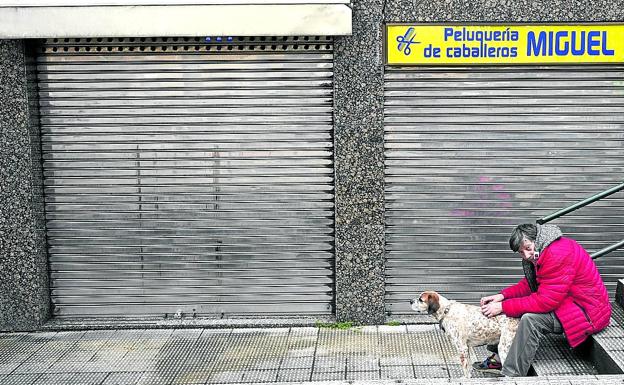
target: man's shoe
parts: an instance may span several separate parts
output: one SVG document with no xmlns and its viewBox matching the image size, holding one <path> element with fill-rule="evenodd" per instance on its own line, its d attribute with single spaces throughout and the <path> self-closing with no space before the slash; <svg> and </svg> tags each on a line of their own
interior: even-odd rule
<svg viewBox="0 0 624 385">
<path fill-rule="evenodd" d="M 488 357 L 482 362 L 474 362 L 472 366 L 476 370 L 483 373 L 487 373 L 502 376 L 501 371 L 502 365 L 497 358 L 497 354 L 493 354 Z"/>
</svg>

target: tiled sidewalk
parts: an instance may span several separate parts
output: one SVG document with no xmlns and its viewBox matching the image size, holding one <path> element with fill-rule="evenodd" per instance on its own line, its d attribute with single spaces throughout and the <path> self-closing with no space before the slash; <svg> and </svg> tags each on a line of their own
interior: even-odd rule
<svg viewBox="0 0 624 385">
<path fill-rule="evenodd" d="M 409 325 L 405 326 L 374 326 L 342 330 L 311 328 L 221 329 L 163 329 L 28 333 L 0 334 L 0 384 L 20 385 L 24 384 L 49 385 L 78 384 L 85 385 L 186 384 L 252 383 L 330 381 L 405 380 L 422 380 L 431 383 L 446 383 L 461 376 L 461 371 L 455 351 L 446 335 L 440 331 L 437 325 Z M 624 385 L 619 376 L 609 379 Z M 485 354 L 480 351 L 475 360 Z"/>
</svg>

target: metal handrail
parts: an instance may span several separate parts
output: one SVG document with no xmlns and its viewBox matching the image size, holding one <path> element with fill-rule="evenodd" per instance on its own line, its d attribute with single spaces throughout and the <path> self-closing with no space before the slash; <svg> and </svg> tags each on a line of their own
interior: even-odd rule
<svg viewBox="0 0 624 385">
<path fill-rule="evenodd" d="M 624 189 L 624 183 L 620 184 L 577 203 L 541 218 L 536 221 L 539 224 L 544 224 L 597 201 Z M 596 259 L 613 251 L 623 246 L 624 246 L 624 240 L 623 240 L 612 245 L 606 247 L 590 255 L 592 259 Z"/>
<path fill-rule="evenodd" d="M 611 188 L 568 207 L 555 212 L 547 216 L 541 218 L 536 221 L 539 224 L 544 224 L 583 207 L 596 201 L 602 199 L 619 191 L 624 189 L 624 183 L 623 183 Z"/>
<path fill-rule="evenodd" d="M 621 241 L 610 246 L 608 246 L 590 255 L 592 259 L 596 259 L 617 249 L 623 246 L 624 246 L 624 240 Z"/>
</svg>

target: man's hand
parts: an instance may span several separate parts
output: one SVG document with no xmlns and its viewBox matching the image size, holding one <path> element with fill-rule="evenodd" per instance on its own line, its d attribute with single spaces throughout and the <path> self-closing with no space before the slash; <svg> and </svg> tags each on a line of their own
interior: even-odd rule
<svg viewBox="0 0 624 385">
<path fill-rule="evenodd" d="M 503 303 L 499 302 L 490 301 L 490 302 L 482 306 L 481 305 L 481 310 L 482 314 L 489 318 L 496 316 L 502 313 L 502 304 Z"/>
<path fill-rule="evenodd" d="M 504 300 L 504 296 L 503 295 L 499 293 L 494 295 L 481 298 L 480 303 L 481 307 L 482 306 L 492 302 L 496 303 L 497 302 L 501 302 Z"/>
</svg>

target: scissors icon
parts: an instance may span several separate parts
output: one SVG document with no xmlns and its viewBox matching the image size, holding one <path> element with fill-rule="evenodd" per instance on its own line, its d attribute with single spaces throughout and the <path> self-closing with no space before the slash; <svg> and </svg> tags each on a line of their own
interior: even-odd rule
<svg viewBox="0 0 624 385">
<path fill-rule="evenodd" d="M 421 43 L 413 40 L 416 34 L 413 27 L 410 27 L 403 36 L 397 36 L 396 40 L 399 44 L 398 45 L 398 50 L 403 52 L 407 56 L 411 54 L 411 50 L 410 45 L 415 44 Z"/>
</svg>

